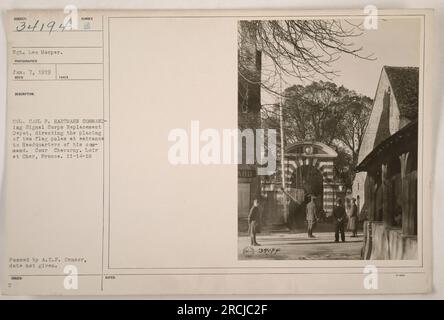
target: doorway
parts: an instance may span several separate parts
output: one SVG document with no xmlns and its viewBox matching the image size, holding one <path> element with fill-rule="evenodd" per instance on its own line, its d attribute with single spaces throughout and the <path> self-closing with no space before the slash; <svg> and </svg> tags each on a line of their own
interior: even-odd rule
<svg viewBox="0 0 444 320">
<path fill-rule="evenodd" d="M 250 206 L 250 184 L 248 183 L 239 183 L 238 186 L 238 217 L 241 218 L 247 218 L 249 214 Z"/>
</svg>

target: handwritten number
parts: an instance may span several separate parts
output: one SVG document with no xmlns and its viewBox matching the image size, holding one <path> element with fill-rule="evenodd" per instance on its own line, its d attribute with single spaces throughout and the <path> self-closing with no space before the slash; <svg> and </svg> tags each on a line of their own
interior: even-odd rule
<svg viewBox="0 0 444 320">
<path fill-rule="evenodd" d="M 22 31 L 26 28 L 26 24 L 25 22 L 21 22 L 16 28 L 16 30 L 20 32 L 21 31 Z"/>
<path fill-rule="evenodd" d="M 53 20 L 46 23 L 39 20 L 36 20 L 34 24 L 28 24 L 24 21 L 19 23 L 16 27 L 16 31 L 21 32 L 26 30 L 29 31 L 38 31 L 43 32 L 46 28 L 49 33 L 55 32 L 55 28 L 65 32 L 66 26 L 62 24 L 56 24 L 56 21 Z"/>
<path fill-rule="evenodd" d="M 47 25 L 49 29 L 49 33 L 51 33 L 53 31 L 55 24 L 55 23 L 56 22 L 52 21 L 47 24 Z"/>
</svg>

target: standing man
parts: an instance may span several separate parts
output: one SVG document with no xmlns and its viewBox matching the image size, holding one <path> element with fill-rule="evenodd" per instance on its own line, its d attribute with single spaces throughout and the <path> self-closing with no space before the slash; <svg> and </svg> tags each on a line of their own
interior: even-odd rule
<svg viewBox="0 0 444 320">
<path fill-rule="evenodd" d="M 313 229 L 315 222 L 316 224 L 317 216 L 315 200 L 314 202 L 315 198 L 316 197 L 312 196 L 310 198 L 310 202 L 307 204 L 306 209 L 306 216 L 308 232 L 308 237 L 311 238 L 315 238 L 315 236 L 313 236 Z"/>
<path fill-rule="evenodd" d="M 259 212 L 258 201 L 256 198 L 253 202 L 253 206 L 250 210 L 248 218 L 249 228 L 249 233 L 251 241 L 251 245 L 254 246 L 259 246 L 259 245 L 256 240 L 256 234 L 258 230 L 259 226 L 260 214 Z"/>
<path fill-rule="evenodd" d="M 349 224 L 349 228 L 352 233 L 352 237 L 356 237 L 357 236 L 358 212 L 358 208 L 356 204 L 356 200 L 354 197 L 352 200 L 351 212 L 350 215 Z"/>
<path fill-rule="evenodd" d="M 342 204 L 342 200 L 341 199 L 337 199 L 337 204 L 334 209 L 333 211 L 333 215 L 335 219 L 335 242 L 339 242 L 339 233 L 341 234 L 341 238 L 342 242 L 345 242 L 345 237 L 344 224 L 346 216 L 346 213 L 344 208 Z"/>
</svg>

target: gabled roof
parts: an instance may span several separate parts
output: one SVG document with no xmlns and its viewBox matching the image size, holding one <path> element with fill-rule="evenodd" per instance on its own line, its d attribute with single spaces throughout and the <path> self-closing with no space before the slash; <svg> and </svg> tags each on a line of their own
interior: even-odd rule
<svg viewBox="0 0 444 320">
<path fill-rule="evenodd" d="M 385 86 L 383 79 L 386 77 L 387 82 L 391 89 L 393 98 L 396 100 L 400 117 L 408 119 L 410 122 L 418 119 L 418 102 L 419 80 L 419 68 L 415 67 L 383 66 L 379 78 L 371 113 L 359 153 L 358 161 L 360 162 L 376 147 L 375 143 L 377 143 L 376 138 L 382 116 L 389 116 L 390 113 L 384 115 L 383 106 L 380 100 L 385 93 L 379 89 L 381 85 Z"/>
<path fill-rule="evenodd" d="M 399 109 L 400 115 L 413 121 L 418 118 L 418 102 L 419 80 L 419 68 L 415 67 L 405 67 L 383 66 L 389 79 Z"/>
<path fill-rule="evenodd" d="M 364 171 L 368 171 L 372 164 L 374 165 L 379 162 L 382 162 L 383 159 L 392 155 L 394 148 L 398 148 L 398 152 L 402 152 L 409 151 L 409 148 L 413 145 L 416 147 L 418 139 L 418 124 L 417 120 L 411 122 L 407 125 L 388 138 L 382 142 L 371 151 L 359 164 L 356 168 L 356 172 Z"/>
</svg>

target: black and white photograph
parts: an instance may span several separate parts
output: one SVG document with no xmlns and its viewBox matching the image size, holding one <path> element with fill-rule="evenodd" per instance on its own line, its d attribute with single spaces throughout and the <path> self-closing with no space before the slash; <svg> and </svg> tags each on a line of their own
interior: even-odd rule
<svg viewBox="0 0 444 320">
<path fill-rule="evenodd" d="M 380 17 L 379 19 L 244 20 L 238 22 L 238 127 L 241 133 L 239 142 L 243 157 L 238 166 L 238 259 L 243 260 L 416 260 L 418 256 L 418 146 L 419 92 L 421 56 L 421 21 L 417 18 Z M 275 154 L 276 170 L 262 173 L 258 146 L 261 142 L 256 134 L 255 143 L 251 143 L 245 132 L 259 129 L 274 135 L 276 143 L 272 147 L 270 138 L 265 153 Z M 248 159 L 250 154 L 256 154 L 255 162 Z"/>
<path fill-rule="evenodd" d="M 434 57 L 441 12 L 436 8 L 389 8 L 379 3 L 337 8 L 330 4 L 314 7 L 294 3 L 284 6 L 221 8 L 142 9 L 66 6 L 55 8 L 8 8 L 0 19 L 4 30 L 3 48 L 4 120 L 4 163 L 0 219 L 0 297 L 86 296 L 226 298 L 235 300 L 206 307 L 195 302 L 177 303 L 170 309 L 175 317 L 261 316 L 285 310 L 270 303 L 275 298 L 347 298 L 396 295 L 436 294 L 442 262 L 440 198 L 435 189 L 441 169 L 437 130 L 442 117 L 439 60 Z M 240 303 L 233 301 L 243 297 L 266 299 L 258 303 Z"/>
</svg>

